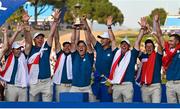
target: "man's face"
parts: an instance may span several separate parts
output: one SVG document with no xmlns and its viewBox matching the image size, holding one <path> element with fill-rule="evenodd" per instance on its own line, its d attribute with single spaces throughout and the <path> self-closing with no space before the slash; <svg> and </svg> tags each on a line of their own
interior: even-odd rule
<svg viewBox="0 0 180 109">
<path fill-rule="evenodd" d="M 102 46 L 104 47 L 105 46 L 109 46 L 110 44 L 110 39 L 106 38 L 101 38 L 101 40 L 100 41 Z"/>
<path fill-rule="evenodd" d="M 175 48 L 176 46 L 176 45 L 180 42 L 176 40 L 175 37 L 171 36 L 173 37 L 170 37 L 168 42 L 170 47 L 171 48 Z"/>
<path fill-rule="evenodd" d="M 147 53 L 147 54 L 151 54 L 154 50 L 154 47 L 152 43 L 148 43 L 145 45 L 145 49 Z"/>
<path fill-rule="evenodd" d="M 122 43 L 121 41 L 120 49 L 121 47 L 121 52 L 124 54 L 128 51 L 130 47 L 128 43 L 124 41 Z"/>
<path fill-rule="evenodd" d="M 19 57 L 21 53 L 21 47 L 19 48 L 13 48 L 12 51 L 15 57 Z"/>
<path fill-rule="evenodd" d="M 87 48 L 85 44 L 83 43 L 79 43 L 78 47 L 78 51 L 80 55 L 80 56 L 84 56 L 87 50 Z"/>
<path fill-rule="evenodd" d="M 42 46 L 44 42 L 44 36 L 43 35 L 39 35 L 35 38 L 34 39 L 35 46 L 39 47 L 43 47 Z"/>
<path fill-rule="evenodd" d="M 69 52 L 70 54 L 71 46 L 70 44 L 69 44 L 65 44 L 63 47 L 63 51 L 68 54 Z"/>
</svg>

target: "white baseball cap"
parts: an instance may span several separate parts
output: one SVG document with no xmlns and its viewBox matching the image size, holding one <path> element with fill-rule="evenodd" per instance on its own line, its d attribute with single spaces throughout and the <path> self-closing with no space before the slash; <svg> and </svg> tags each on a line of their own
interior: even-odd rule
<svg viewBox="0 0 180 109">
<path fill-rule="evenodd" d="M 121 43 L 124 42 L 125 42 L 130 45 L 130 41 L 128 40 L 127 35 L 126 37 L 122 39 Z"/>
<path fill-rule="evenodd" d="M 34 34 L 33 38 L 34 40 L 37 36 L 42 35 L 44 38 L 45 36 L 42 32 L 38 32 Z"/>
<path fill-rule="evenodd" d="M 23 47 L 17 42 L 13 42 L 12 47 L 13 48 L 17 49 L 18 48 Z"/>
<path fill-rule="evenodd" d="M 101 35 L 96 36 L 99 38 L 108 38 L 109 40 L 110 36 L 109 38 L 109 33 L 107 32 L 105 32 Z"/>
</svg>

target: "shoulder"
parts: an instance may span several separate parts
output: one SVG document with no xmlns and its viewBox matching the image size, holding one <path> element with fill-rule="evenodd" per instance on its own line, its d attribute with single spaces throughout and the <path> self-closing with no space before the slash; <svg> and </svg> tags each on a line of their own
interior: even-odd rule
<svg viewBox="0 0 180 109">
<path fill-rule="evenodd" d="M 101 48 L 102 48 L 102 45 L 97 41 L 94 47 L 96 48 L 94 49 Z"/>
</svg>

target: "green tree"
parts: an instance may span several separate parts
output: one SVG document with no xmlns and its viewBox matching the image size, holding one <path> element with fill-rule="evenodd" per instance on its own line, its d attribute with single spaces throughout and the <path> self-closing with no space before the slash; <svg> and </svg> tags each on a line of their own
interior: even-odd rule
<svg viewBox="0 0 180 109">
<path fill-rule="evenodd" d="M 66 14 L 65 15 L 65 21 L 69 22 L 70 20 L 72 23 L 72 15 L 70 14 L 72 10 L 75 11 L 77 10 L 74 7 L 76 4 L 77 3 L 79 2 L 81 5 L 82 6 L 79 13 L 80 15 L 81 16 L 85 14 L 86 14 L 91 21 L 97 20 L 99 22 L 97 23 L 105 24 L 106 22 L 106 18 L 110 15 L 112 15 L 114 18 L 114 24 L 119 23 L 121 25 L 123 23 L 124 17 L 122 13 L 117 7 L 113 6 L 111 2 L 108 1 L 110 0 L 77 0 L 79 1 L 75 0 L 68 0 L 65 2 L 68 8 L 68 10 Z"/>
<path fill-rule="evenodd" d="M 20 7 L 17 11 L 12 14 L 6 21 L 8 24 L 14 24 L 21 21 L 22 15 L 23 7 Z"/>
<path fill-rule="evenodd" d="M 119 23 L 120 25 L 123 23 L 124 19 L 124 17 L 122 13 L 117 7 L 113 6 L 111 2 L 108 1 L 110 0 L 27 0 L 32 3 L 30 4 L 35 7 L 34 13 L 36 14 L 34 16 L 35 20 L 35 24 L 37 24 L 37 20 L 38 16 L 39 15 L 45 12 L 47 10 L 44 10 L 45 5 L 49 4 L 54 6 L 56 8 L 60 8 L 64 6 L 68 7 L 67 8 L 67 11 L 64 18 L 65 22 L 72 23 L 73 19 L 71 12 L 74 11 L 76 14 L 76 10 L 74 7 L 76 4 L 77 3 L 79 2 L 82 6 L 79 12 L 79 15 L 82 16 L 85 14 L 87 15 L 88 19 L 89 19 L 93 22 L 95 20 L 97 20 L 99 24 L 100 23 L 105 24 L 106 22 L 106 18 L 110 15 L 111 15 L 115 18 L 113 19 L 114 24 L 115 24 Z M 21 13 L 16 14 L 19 15 L 21 15 Z M 13 16 L 12 19 L 16 17 L 14 16 Z M 37 9 L 40 8 L 39 10 Z"/>
<path fill-rule="evenodd" d="M 153 10 L 152 11 L 151 13 L 148 17 L 147 15 L 147 20 L 151 27 L 153 24 L 153 16 L 157 14 L 160 16 L 160 25 L 164 25 L 165 20 L 167 16 L 167 12 L 162 8 L 157 8 Z"/>
</svg>

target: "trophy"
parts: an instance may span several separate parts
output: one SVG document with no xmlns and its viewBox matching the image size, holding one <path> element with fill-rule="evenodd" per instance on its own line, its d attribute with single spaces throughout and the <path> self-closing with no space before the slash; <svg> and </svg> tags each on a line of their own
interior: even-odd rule
<svg viewBox="0 0 180 109">
<path fill-rule="evenodd" d="M 79 16 L 79 12 L 81 8 L 81 4 L 79 3 L 77 3 L 74 7 L 76 12 L 76 16 L 73 12 L 73 16 L 75 20 L 75 21 L 74 25 L 77 26 L 78 26 L 82 25 L 81 20 Z"/>
</svg>

